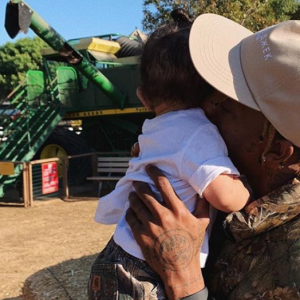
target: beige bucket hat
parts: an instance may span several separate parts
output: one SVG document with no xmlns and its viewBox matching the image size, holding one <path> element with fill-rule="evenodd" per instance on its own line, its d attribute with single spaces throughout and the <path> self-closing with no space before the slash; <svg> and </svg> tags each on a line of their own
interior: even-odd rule
<svg viewBox="0 0 300 300">
<path fill-rule="evenodd" d="M 254 33 L 240 25 L 222 16 L 211 14 L 202 14 L 195 20 L 191 30 L 190 39 L 190 49 L 192 60 L 199 74 L 213 86 L 221 92 L 247 106 L 253 109 L 261 111 L 277 130 L 283 136 L 300 148 L 300 126 L 299 122 L 300 116 L 300 21 L 286 21 Z"/>
</svg>

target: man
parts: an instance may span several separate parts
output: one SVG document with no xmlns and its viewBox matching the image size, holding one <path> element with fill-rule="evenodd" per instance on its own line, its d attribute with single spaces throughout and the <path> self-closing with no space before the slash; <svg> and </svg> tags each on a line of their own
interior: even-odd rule
<svg viewBox="0 0 300 300">
<path fill-rule="evenodd" d="M 253 190 L 256 200 L 243 211 L 228 215 L 226 222 L 236 242 L 225 245 L 217 264 L 217 269 L 210 288 L 222 299 L 299 299 L 300 291 L 299 253 L 300 249 L 299 214 L 300 185 L 298 181 L 290 181 L 300 173 L 300 132 L 299 128 L 300 102 L 300 66 L 298 62 L 300 55 L 300 21 L 284 22 L 254 34 L 241 26 L 221 16 L 206 14 L 197 18 L 192 27 L 190 39 L 190 49 L 193 62 L 200 75 L 218 90 L 207 98 L 205 109 L 207 115 L 218 127 L 227 145 L 231 158 L 241 173 L 245 174 Z M 182 270 L 178 264 L 183 261 L 184 253 L 178 251 L 175 234 L 177 229 L 184 230 L 190 234 L 190 243 L 186 238 L 187 248 L 197 256 L 197 246 L 207 225 L 205 210 L 200 216 L 197 208 L 195 216 L 190 215 L 181 207 L 166 178 L 152 167 L 147 171 L 161 191 L 166 204 L 164 214 L 159 214 L 160 205 L 143 183 L 134 183 L 141 202 L 134 194 L 130 195 L 131 207 L 127 214 L 127 220 L 143 252 L 147 253 L 147 261 L 161 277 L 172 299 L 207 299 L 207 293 L 197 259 L 190 259 Z M 162 237 L 173 241 L 173 256 L 166 254 Z"/>
</svg>

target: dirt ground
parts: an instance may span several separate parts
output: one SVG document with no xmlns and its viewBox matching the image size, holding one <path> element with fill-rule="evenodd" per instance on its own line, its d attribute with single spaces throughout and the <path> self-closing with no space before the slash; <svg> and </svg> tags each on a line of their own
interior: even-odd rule
<svg viewBox="0 0 300 300">
<path fill-rule="evenodd" d="M 97 224 L 93 221 L 93 218 L 97 203 L 97 198 L 89 199 L 84 201 L 70 202 L 66 202 L 61 200 L 35 201 L 34 207 L 26 209 L 22 207 L 0 203 L 0 300 L 19 300 L 23 299 L 21 290 L 26 279 L 30 276 L 45 269 L 52 272 L 50 267 L 58 265 L 63 266 L 66 262 L 71 261 L 86 257 L 94 259 L 93 255 L 99 252 L 105 245 L 113 233 L 114 226 L 108 226 Z"/>
</svg>

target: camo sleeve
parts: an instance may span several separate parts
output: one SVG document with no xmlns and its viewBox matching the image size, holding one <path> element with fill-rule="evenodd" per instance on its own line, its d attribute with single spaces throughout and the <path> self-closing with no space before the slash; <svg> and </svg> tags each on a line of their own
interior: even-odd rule
<svg viewBox="0 0 300 300">
<path fill-rule="evenodd" d="M 235 240 L 235 243 L 227 239 L 223 246 L 219 255 L 215 262 L 208 287 L 217 299 L 238 300 L 263 300 L 280 299 L 284 300 L 299 299 L 300 291 L 300 221 L 300 183 L 295 181 L 253 202 L 241 212 L 228 215 L 227 224 Z"/>
<path fill-rule="evenodd" d="M 268 231 L 291 220 L 300 213 L 300 182 L 295 178 L 291 183 L 280 188 L 261 198 L 254 201 L 244 208 L 242 211 L 229 214 L 226 220 L 226 228 L 236 241 L 244 240 L 260 234 L 260 233 Z"/>
</svg>

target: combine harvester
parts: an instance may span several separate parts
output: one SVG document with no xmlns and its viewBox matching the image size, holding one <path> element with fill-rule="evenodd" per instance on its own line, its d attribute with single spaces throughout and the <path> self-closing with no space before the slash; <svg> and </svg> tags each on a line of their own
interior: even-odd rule
<svg viewBox="0 0 300 300">
<path fill-rule="evenodd" d="M 141 126 L 145 118 L 152 115 L 143 107 L 136 95 L 136 89 L 139 83 L 139 74 L 138 59 L 141 52 L 142 44 L 137 37 L 129 37 L 118 34 L 109 34 L 86 38 L 75 39 L 67 41 L 59 34 L 31 8 L 24 1 L 12 0 L 7 4 L 6 11 L 5 28 L 12 39 L 21 31 L 26 33 L 29 28 L 33 31 L 51 47 L 42 51 L 44 71 L 34 70 L 28 70 L 25 82 L 20 83 L 1 104 L 0 126 L 2 133 L 0 144 L 0 159 L 7 161 L 23 161 L 27 162 L 33 159 L 72 155 L 94 151 L 109 152 L 129 151 L 141 130 Z M 4 195 L 6 189 L 15 184 L 21 172 L 16 166 L 15 175 L 0 175 L 0 196 Z M 83 178 L 87 175 L 84 171 L 88 165 L 86 159 L 77 159 L 76 164 L 71 162 L 68 170 L 74 173 L 81 173 Z M 79 123 L 81 128 L 80 135 L 65 129 L 61 124 L 69 124 L 71 120 Z"/>
</svg>

